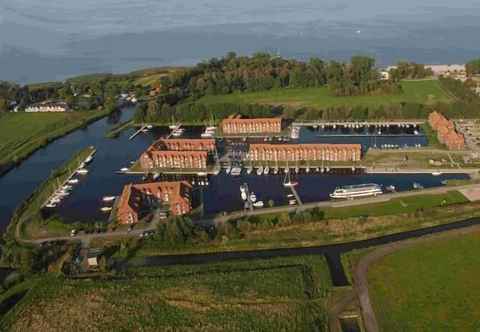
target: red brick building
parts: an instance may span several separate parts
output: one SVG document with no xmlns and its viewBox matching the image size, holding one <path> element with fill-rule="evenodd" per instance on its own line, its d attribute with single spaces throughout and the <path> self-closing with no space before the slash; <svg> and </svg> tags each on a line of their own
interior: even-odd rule
<svg viewBox="0 0 480 332">
<path fill-rule="evenodd" d="M 359 161 L 361 158 L 361 144 L 251 144 L 249 151 L 249 159 L 253 161 Z"/>
<path fill-rule="evenodd" d="M 215 139 L 159 139 L 149 148 L 152 149 L 152 147 L 157 150 L 164 150 L 187 151 L 215 151 Z"/>
<path fill-rule="evenodd" d="M 462 134 L 456 132 L 454 123 L 446 118 L 441 114 L 437 112 L 433 112 L 429 114 L 429 123 L 433 130 L 437 131 L 437 135 L 438 139 L 441 143 L 446 145 L 450 150 L 461 150 L 465 148 L 465 140 Z"/>
<path fill-rule="evenodd" d="M 215 150 L 215 139 L 160 139 L 150 146 L 140 157 L 140 165 L 144 170 L 148 170 L 156 168 L 175 168 L 198 169 L 205 169 L 207 166 L 209 154 Z"/>
<path fill-rule="evenodd" d="M 152 212 L 152 208 L 156 206 L 164 205 L 168 206 L 171 214 L 175 216 L 187 214 L 191 211 L 191 202 L 190 198 L 192 187 L 188 182 L 182 181 L 176 182 L 161 182 L 141 184 L 130 184 L 125 186 L 121 195 L 117 210 L 117 219 L 120 224 L 136 224 L 143 218 Z"/>
<path fill-rule="evenodd" d="M 222 130 L 225 135 L 240 134 L 272 133 L 280 133 L 282 129 L 282 118 L 256 118 L 252 119 L 232 118 L 227 118 L 222 121 L 221 126 Z"/>
</svg>

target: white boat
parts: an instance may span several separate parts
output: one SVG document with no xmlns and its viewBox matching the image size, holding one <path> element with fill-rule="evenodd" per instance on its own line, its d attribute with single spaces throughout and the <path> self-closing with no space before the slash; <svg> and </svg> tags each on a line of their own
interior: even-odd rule
<svg viewBox="0 0 480 332">
<path fill-rule="evenodd" d="M 246 201 L 247 199 L 248 198 L 246 193 L 245 192 L 241 192 L 241 197 L 243 201 Z"/>
<path fill-rule="evenodd" d="M 108 212 L 112 210 L 112 207 L 102 207 L 100 210 L 103 212 Z"/>
<path fill-rule="evenodd" d="M 231 170 L 231 171 L 230 175 L 235 176 L 240 176 L 241 174 L 241 170 L 243 170 L 239 167 L 233 167 Z"/>
<path fill-rule="evenodd" d="M 298 185 L 298 182 L 296 182 L 292 181 L 290 176 L 290 172 L 288 172 L 285 177 L 284 184 L 283 182 L 284 187 L 293 187 Z"/>
<path fill-rule="evenodd" d="M 270 170 L 268 166 L 267 165 L 264 169 L 263 173 L 264 175 L 268 175 Z"/>
<path fill-rule="evenodd" d="M 45 207 L 50 208 L 55 208 L 57 205 L 53 203 L 49 203 L 45 205 Z"/>
<path fill-rule="evenodd" d="M 82 175 L 88 174 L 88 170 L 83 168 L 81 168 L 77 170 L 76 173 Z"/>
<path fill-rule="evenodd" d="M 88 163 L 87 164 L 91 162 L 93 160 L 93 156 L 92 155 L 88 156 L 85 160 L 84 163 Z"/>
<path fill-rule="evenodd" d="M 276 166 L 273 171 L 274 175 L 277 175 L 279 172 L 279 170 Z"/>
<path fill-rule="evenodd" d="M 77 179 L 72 179 L 66 182 L 70 184 L 75 184 L 79 183 L 79 180 Z"/>
<path fill-rule="evenodd" d="M 204 138 L 209 138 L 213 137 L 213 133 L 207 132 L 205 132 L 201 134 L 201 137 Z"/>
<path fill-rule="evenodd" d="M 253 205 L 255 207 L 260 208 L 264 207 L 264 205 L 263 201 L 256 201 L 258 202 L 254 202 Z"/>
<path fill-rule="evenodd" d="M 154 173 L 152 177 L 153 180 L 157 180 L 160 176 L 160 174 L 158 173 Z"/>
<path fill-rule="evenodd" d="M 253 170 L 253 168 L 252 167 L 248 167 L 246 171 L 248 173 L 246 174 L 251 174 Z"/>
<path fill-rule="evenodd" d="M 390 185 L 385 188 L 385 189 L 390 192 L 394 192 L 396 191 L 396 187 L 394 185 Z"/>
<path fill-rule="evenodd" d="M 433 174 L 431 175 L 436 176 L 440 176 L 443 174 L 439 171 L 436 171 L 431 173 Z"/>
<path fill-rule="evenodd" d="M 72 190 L 73 188 L 73 187 L 69 185 L 65 185 L 61 188 L 64 190 Z"/>
<path fill-rule="evenodd" d="M 256 202 L 257 198 L 254 192 L 253 191 L 250 195 L 250 199 L 252 202 Z"/>
<path fill-rule="evenodd" d="M 289 200 L 289 205 L 296 205 L 297 203 L 297 201 L 295 200 Z"/>
<path fill-rule="evenodd" d="M 299 171 L 299 167 L 296 167 L 295 169 L 295 173 L 297 173 L 298 175 Z"/>
<path fill-rule="evenodd" d="M 178 129 L 182 126 L 179 124 L 171 124 L 173 125 L 169 125 L 169 129 L 174 130 Z"/>
<path fill-rule="evenodd" d="M 147 129 L 151 130 L 153 127 L 153 125 L 147 125 L 147 127 L 146 125 Z"/>
<path fill-rule="evenodd" d="M 225 172 L 227 173 L 225 174 L 230 174 L 232 169 L 231 166 L 229 166 L 227 167 Z"/>
<path fill-rule="evenodd" d="M 263 167 L 259 167 L 257 170 L 257 175 L 262 175 L 263 173 Z"/>
<path fill-rule="evenodd" d="M 415 130 L 414 133 L 414 135 L 419 135 L 419 131 L 417 130 Z"/>
<path fill-rule="evenodd" d="M 351 199 L 364 197 L 375 196 L 383 194 L 383 191 L 380 185 L 371 183 L 369 184 L 365 184 L 345 186 L 336 188 L 333 193 L 329 194 L 332 199 Z"/>
<path fill-rule="evenodd" d="M 242 193 L 246 193 L 247 188 L 246 185 L 240 185 L 240 192 Z"/>
<path fill-rule="evenodd" d="M 105 196 L 102 198 L 103 202 L 110 202 L 115 200 L 116 198 L 116 196 Z"/>
<path fill-rule="evenodd" d="M 306 173 L 310 173 L 310 169 L 308 166 L 306 169 Z"/>
<path fill-rule="evenodd" d="M 289 173 L 289 168 L 288 167 L 284 169 L 284 173 L 287 174 Z"/>
<path fill-rule="evenodd" d="M 292 127 L 291 132 L 291 138 L 294 139 L 298 139 L 300 135 L 300 127 Z"/>
<path fill-rule="evenodd" d="M 414 182 L 412 186 L 413 186 L 413 189 L 417 190 L 424 189 L 424 186 L 419 183 L 415 182 Z"/>
<path fill-rule="evenodd" d="M 296 197 L 292 194 L 288 194 L 287 197 L 289 198 L 293 198 Z"/>
<path fill-rule="evenodd" d="M 129 170 L 129 168 L 125 167 L 123 168 L 121 168 L 120 171 L 125 173 L 126 172 L 130 171 Z"/>
</svg>

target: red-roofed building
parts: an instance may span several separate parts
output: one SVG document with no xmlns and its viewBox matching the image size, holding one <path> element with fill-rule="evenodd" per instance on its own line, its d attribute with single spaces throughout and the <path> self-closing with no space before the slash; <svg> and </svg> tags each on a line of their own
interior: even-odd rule
<svg viewBox="0 0 480 332">
<path fill-rule="evenodd" d="M 359 161 L 361 158 L 361 144 L 250 144 L 249 157 L 251 161 Z"/>
<path fill-rule="evenodd" d="M 139 184 L 130 184 L 125 186 L 122 192 L 117 209 L 117 219 L 120 224 L 136 224 L 143 218 L 152 212 L 152 208 L 163 205 L 168 206 L 170 213 L 175 216 L 187 214 L 191 211 L 191 202 L 190 198 L 192 187 L 188 182 L 182 181 L 176 182 L 162 182 Z"/>
<path fill-rule="evenodd" d="M 224 135 L 245 134 L 270 133 L 280 133 L 282 129 L 282 118 L 255 118 L 251 119 L 235 118 L 227 118 L 222 121 L 221 126 Z"/>
<path fill-rule="evenodd" d="M 461 150 L 465 148 L 465 140 L 462 134 L 456 132 L 455 127 L 453 121 L 448 120 L 441 114 L 437 112 L 432 112 L 429 116 L 429 123 L 432 128 L 437 131 L 437 135 L 438 139 L 441 143 L 446 145 L 448 149 L 453 150 Z"/>
</svg>

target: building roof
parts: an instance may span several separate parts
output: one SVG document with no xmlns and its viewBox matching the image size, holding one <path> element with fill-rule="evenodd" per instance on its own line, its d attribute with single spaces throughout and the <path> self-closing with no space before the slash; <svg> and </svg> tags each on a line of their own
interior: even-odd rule
<svg viewBox="0 0 480 332">
<path fill-rule="evenodd" d="M 231 118 L 223 119 L 222 122 L 223 124 L 234 123 L 250 123 L 265 122 L 274 124 L 281 123 L 282 119 L 283 118 L 275 118 Z"/>
<path fill-rule="evenodd" d="M 261 149 L 259 148 L 269 149 L 273 148 L 278 149 L 298 149 L 303 148 L 312 149 L 361 149 L 361 144 L 332 144 L 310 143 L 306 143 L 304 144 L 251 144 L 249 149 Z"/>
</svg>

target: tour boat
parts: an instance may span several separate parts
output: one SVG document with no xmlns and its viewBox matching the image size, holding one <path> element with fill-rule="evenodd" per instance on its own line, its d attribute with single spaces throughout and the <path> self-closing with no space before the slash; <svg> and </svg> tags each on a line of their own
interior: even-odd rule
<svg viewBox="0 0 480 332">
<path fill-rule="evenodd" d="M 83 168 L 81 168 L 79 169 L 75 172 L 81 175 L 83 175 L 88 174 L 88 170 Z"/>
<path fill-rule="evenodd" d="M 263 173 L 264 175 L 268 175 L 270 170 L 268 166 L 267 165 L 264 169 Z"/>
<path fill-rule="evenodd" d="M 256 201 L 258 202 L 254 202 L 253 205 L 255 207 L 260 208 L 264 207 L 264 205 L 263 201 Z"/>
<path fill-rule="evenodd" d="M 77 179 L 72 179 L 68 181 L 67 182 L 67 183 L 72 184 L 76 184 L 80 181 Z"/>
<path fill-rule="evenodd" d="M 108 212 L 112 210 L 112 207 L 102 207 L 100 210 L 103 212 Z"/>
<path fill-rule="evenodd" d="M 250 199 L 252 202 L 256 202 L 257 198 L 254 192 L 253 191 L 250 195 Z"/>
<path fill-rule="evenodd" d="M 257 175 L 262 175 L 263 173 L 263 167 L 259 167 L 257 170 Z"/>
<path fill-rule="evenodd" d="M 103 202 L 110 202 L 115 200 L 116 198 L 116 196 L 106 196 L 102 198 Z"/>
<path fill-rule="evenodd" d="M 329 194 L 332 199 L 351 199 L 363 197 L 375 196 L 383 194 L 383 191 L 380 185 L 371 183 L 372 184 L 365 184 L 345 186 L 336 188 L 333 193 Z"/>
</svg>

